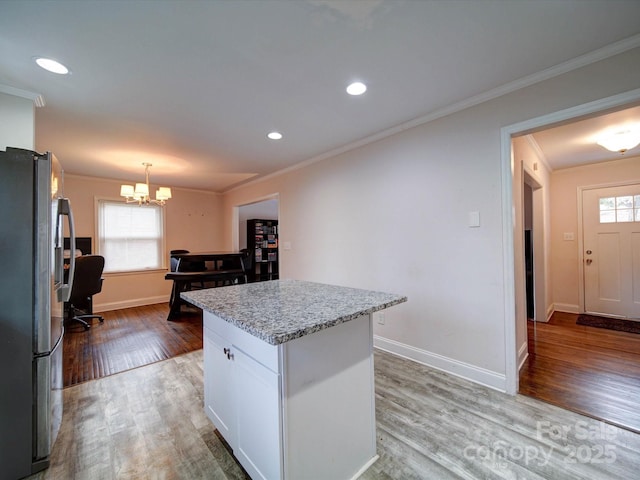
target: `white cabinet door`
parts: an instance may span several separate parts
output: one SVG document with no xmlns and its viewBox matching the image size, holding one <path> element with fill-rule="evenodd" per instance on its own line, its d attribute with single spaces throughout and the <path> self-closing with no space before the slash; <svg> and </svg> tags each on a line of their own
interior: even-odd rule
<svg viewBox="0 0 640 480">
<path fill-rule="evenodd" d="M 209 329 L 204 328 L 204 365 L 205 379 L 204 383 L 205 407 L 205 412 L 218 430 L 232 447 L 235 443 L 235 424 L 236 414 L 233 395 L 231 393 L 233 389 L 233 362 L 228 358 L 225 350 L 230 348 L 221 337 Z"/>
<path fill-rule="evenodd" d="M 233 354 L 235 395 L 237 412 L 235 456 L 254 480 L 261 479 L 268 479 L 273 480 L 282 478 L 282 463 L 283 455 L 282 451 L 280 394 L 279 375 L 264 366 L 245 354 L 240 350 L 234 347 Z"/>
</svg>

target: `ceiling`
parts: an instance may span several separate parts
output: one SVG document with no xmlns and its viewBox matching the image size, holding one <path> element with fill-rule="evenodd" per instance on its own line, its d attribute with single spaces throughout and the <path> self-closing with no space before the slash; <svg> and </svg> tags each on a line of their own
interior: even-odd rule
<svg viewBox="0 0 640 480">
<path fill-rule="evenodd" d="M 623 40 L 640 45 L 639 0 L 551 1 L 463 0 L 455 1 L 378 0 L 112 1 L 23 1 L 2 2 L 0 17 L 0 86 L 42 95 L 47 105 L 36 110 L 36 149 L 53 151 L 69 173 L 133 181 L 144 176 L 143 162 L 152 162 L 151 183 L 220 191 L 303 162 L 330 155 L 408 122 L 414 122 L 454 105 Z M 588 122 L 551 133 L 535 133 L 534 137 L 553 168 L 564 168 L 569 158 L 607 160 L 603 148 L 579 144 L 573 149 L 574 139 L 584 137 Z M 69 66 L 73 74 L 62 77 L 42 70 L 33 63 L 33 56 L 50 56 Z M 358 98 L 346 95 L 345 86 L 356 79 L 367 83 L 368 91 Z M 281 141 L 267 140 L 266 134 L 276 129 L 285 135 Z"/>
<path fill-rule="evenodd" d="M 622 154 L 615 152 L 611 152 L 596 144 L 597 139 L 606 131 L 619 131 L 629 129 L 640 130 L 640 106 L 634 106 L 611 113 L 596 116 L 540 131 L 532 134 L 536 143 L 543 154 L 548 165 L 554 170 L 568 168 L 586 164 L 617 160 L 626 157 L 640 155 L 640 145 Z"/>
</svg>

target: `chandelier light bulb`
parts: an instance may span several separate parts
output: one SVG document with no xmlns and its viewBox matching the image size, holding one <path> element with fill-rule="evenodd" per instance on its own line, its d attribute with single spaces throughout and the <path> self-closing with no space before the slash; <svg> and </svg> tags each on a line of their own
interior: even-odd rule
<svg viewBox="0 0 640 480">
<path fill-rule="evenodd" d="M 149 170 L 152 165 L 151 163 L 142 163 L 145 167 L 145 183 L 135 183 L 135 186 L 126 184 L 121 185 L 120 195 L 125 198 L 126 203 L 137 203 L 140 205 L 144 205 L 155 204 L 163 206 L 167 200 L 172 198 L 171 187 L 159 187 L 156 191 L 156 199 L 150 199 L 149 176 Z"/>
</svg>

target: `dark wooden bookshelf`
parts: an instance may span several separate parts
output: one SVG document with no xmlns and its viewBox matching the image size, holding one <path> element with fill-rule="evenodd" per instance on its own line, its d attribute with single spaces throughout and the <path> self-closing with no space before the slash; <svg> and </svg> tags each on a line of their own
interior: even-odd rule
<svg viewBox="0 0 640 480">
<path fill-rule="evenodd" d="M 252 265 L 252 270 L 249 276 L 249 281 L 261 281 L 274 280 L 279 278 L 279 260 L 278 237 L 278 221 L 265 219 L 251 219 L 247 221 L 247 248 L 252 256 L 253 260 Z"/>
</svg>

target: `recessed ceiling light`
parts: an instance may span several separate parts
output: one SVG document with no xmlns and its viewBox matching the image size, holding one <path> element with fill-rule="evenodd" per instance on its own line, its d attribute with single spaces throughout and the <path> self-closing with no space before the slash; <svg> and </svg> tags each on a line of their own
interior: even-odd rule
<svg viewBox="0 0 640 480">
<path fill-rule="evenodd" d="M 50 72 L 63 75 L 69 73 L 69 69 L 64 65 L 60 63 L 55 60 L 43 57 L 36 57 L 35 62 L 42 68 Z"/>
<path fill-rule="evenodd" d="M 364 83 L 358 82 L 354 82 L 347 87 L 346 90 L 348 94 L 355 96 L 361 95 L 366 92 L 367 88 L 367 87 Z"/>
<path fill-rule="evenodd" d="M 283 136 L 280 132 L 274 131 L 267 134 L 267 137 L 272 140 L 279 140 L 283 138 Z"/>
</svg>

